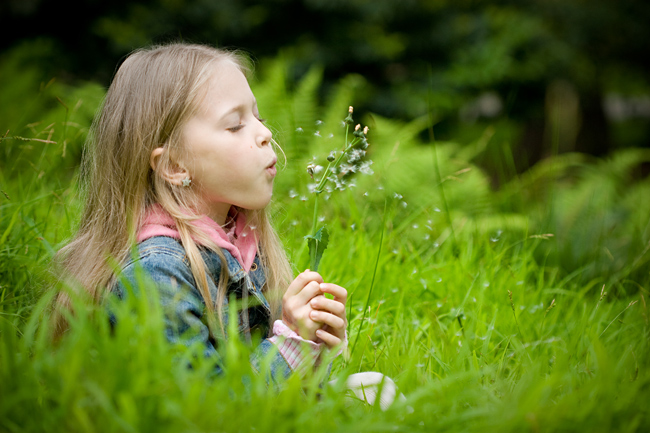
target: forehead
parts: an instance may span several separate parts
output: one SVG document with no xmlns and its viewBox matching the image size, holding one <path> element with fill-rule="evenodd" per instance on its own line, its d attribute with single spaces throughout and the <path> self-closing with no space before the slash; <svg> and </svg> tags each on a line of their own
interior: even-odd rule
<svg viewBox="0 0 650 433">
<path fill-rule="evenodd" d="M 250 105 L 254 103 L 254 97 L 246 78 L 238 66 L 231 61 L 226 60 L 217 63 L 211 69 L 210 74 L 205 84 L 205 94 L 199 104 L 200 109 L 207 110 L 214 114 L 220 114 L 240 105 Z"/>
</svg>

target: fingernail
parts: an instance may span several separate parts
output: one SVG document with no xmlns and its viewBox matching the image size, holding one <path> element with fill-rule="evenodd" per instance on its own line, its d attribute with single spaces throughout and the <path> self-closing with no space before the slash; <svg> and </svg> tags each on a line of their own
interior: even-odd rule
<svg viewBox="0 0 650 433">
<path fill-rule="evenodd" d="M 305 273 L 310 271 L 311 270 L 307 269 L 304 271 Z"/>
<path fill-rule="evenodd" d="M 325 283 L 322 283 L 319 285 L 320 289 L 325 290 L 326 288 Z"/>
</svg>

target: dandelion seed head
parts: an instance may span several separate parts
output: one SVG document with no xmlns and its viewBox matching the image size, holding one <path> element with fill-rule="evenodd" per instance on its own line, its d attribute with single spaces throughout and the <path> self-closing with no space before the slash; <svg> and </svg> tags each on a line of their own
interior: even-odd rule
<svg viewBox="0 0 650 433">
<path fill-rule="evenodd" d="M 403 201 L 402 200 L 401 205 L 404 209 L 405 208 L 408 206 L 407 202 Z"/>
<path fill-rule="evenodd" d="M 368 160 L 362 162 L 359 167 L 359 172 L 364 173 L 362 174 L 370 175 L 374 174 L 374 172 L 370 167 L 370 166 L 373 162 L 374 161 Z"/>
<path fill-rule="evenodd" d="M 317 130 L 314 134 L 314 136 L 321 137 L 320 131 Z"/>
<path fill-rule="evenodd" d="M 303 128 L 301 127 L 297 127 L 295 131 L 301 133 L 303 132 Z"/>
<path fill-rule="evenodd" d="M 289 192 L 289 196 L 290 198 L 294 198 L 299 195 L 298 194 L 295 190 L 291 189 Z"/>
<path fill-rule="evenodd" d="M 324 123 L 322 120 L 316 120 L 315 125 L 320 125 Z"/>
<path fill-rule="evenodd" d="M 305 195 L 301 195 L 303 196 L 300 196 L 300 200 L 303 201 L 307 201 L 307 197 Z"/>
<path fill-rule="evenodd" d="M 393 197 L 397 199 L 402 199 L 403 197 L 402 195 L 398 193 L 394 193 L 394 196 Z"/>
</svg>

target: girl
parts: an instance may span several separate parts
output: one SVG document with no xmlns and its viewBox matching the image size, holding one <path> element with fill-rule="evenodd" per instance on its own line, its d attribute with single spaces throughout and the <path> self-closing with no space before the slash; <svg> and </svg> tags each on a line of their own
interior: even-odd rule
<svg viewBox="0 0 650 433">
<path fill-rule="evenodd" d="M 265 210 L 271 199 L 277 161 L 272 135 L 259 115 L 256 101 L 246 79 L 247 64 L 240 55 L 203 46 L 175 44 L 136 51 L 119 67 L 93 128 L 84 163 L 87 174 L 87 200 L 77 236 L 59 253 L 64 270 L 99 303 L 109 292 L 124 297 L 143 289 L 137 285 L 137 268 L 143 269 L 157 290 L 165 313 L 166 338 L 187 345 L 200 341 L 207 356 L 215 356 L 219 340 L 226 337 L 229 300 L 236 299 L 242 306 L 238 313 L 239 332 L 247 339 L 254 330 L 264 337 L 251 359 L 255 369 L 262 357 L 273 350 L 272 376 L 288 376 L 293 370 L 315 368 L 322 348 L 342 349 L 346 344 L 345 288 L 324 281 L 318 273 L 306 270 L 294 279 L 286 256 Z M 121 264 L 121 275 L 115 275 L 106 258 L 116 258 Z M 69 298 L 63 293 L 57 299 L 60 308 L 69 307 Z M 130 250 L 137 243 L 137 256 L 131 257 Z M 324 297 L 329 292 L 335 299 Z"/>
</svg>

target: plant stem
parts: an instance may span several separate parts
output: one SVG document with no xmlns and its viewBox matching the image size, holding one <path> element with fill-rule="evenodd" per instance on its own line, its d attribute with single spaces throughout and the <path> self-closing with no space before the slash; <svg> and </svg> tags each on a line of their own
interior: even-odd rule
<svg viewBox="0 0 650 433">
<path fill-rule="evenodd" d="M 381 253 L 386 223 L 386 213 L 387 201 L 385 201 L 382 222 L 382 228 L 379 245 L 377 253 L 376 260 L 370 287 L 368 293 L 364 309 L 363 310 L 363 315 L 359 326 L 358 331 L 351 349 L 350 354 L 353 353 L 359 338 L 363 324 L 365 320 L 371 297 L 374 285 L 376 275 L 378 267 L 379 260 Z"/>
</svg>

